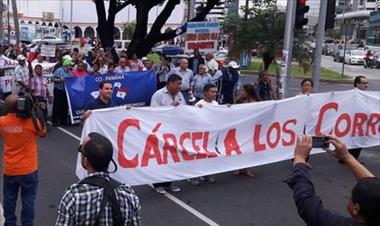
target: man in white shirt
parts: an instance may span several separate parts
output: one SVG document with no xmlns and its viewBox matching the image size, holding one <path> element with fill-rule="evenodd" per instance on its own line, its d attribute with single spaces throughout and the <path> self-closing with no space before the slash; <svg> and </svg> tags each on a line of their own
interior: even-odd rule
<svg viewBox="0 0 380 226">
<path fill-rule="evenodd" d="M 152 97 L 150 106 L 171 106 L 169 105 L 175 106 L 182 105 L 186 105 L 185 99 L 180 91 L 182 80 L 181 76 L 180 76 L 176 74 L 173 74 L 169 76 L 167 83 L 165 87 L 155 92 Z M 173 185 L 172 186 L 172 182 L 165 182 L 163 183 L 159 183 L 153 184 L 154 187 L 157 192 L 161 194 L 165 194 L 166 190 L 164 189 L 169 189 L 174 192 L 178 192 L 182 190 L 181 189 Z"/>
<path fill-rule="evenodd" d="M 208 106 L 215 106 L 219 105 L 217 101 L 215 101 L 216 96 L 218 91 L 216 85 L 212 84 L 206 84 L 203 89 L 203 99 L 199 100 L 195 105 L 199 107 Z"/>
<path fill-rule="evenodd" d="M 205 59 L 206 57 L 206 64 L 205 62 L 207 69 L 207 71 L 212 77 L 218 69 L 219 67 L 217 62 L 214 58 L 214 57 L 213 53 L 207 53 Z"/>
<path fill-rule="evenodd" d="M 18 64 L 15 69 L 14 74 L 15 72 L 15 80 L 17 89 L 16 92 L 17 94 L 20 90 L 24 89 L 24 90 L 28 88 L 29 80 L 29 73 L 27 65 L 26 67 L 25 59 L 26 59 L 23 55 L 19 55 L 17 58 Z"/>
<path fill-rule="evenodd" d="M 119 66 L 114 69 L 114 72 L 118 74 L 123 74 L 127 72 L 131 71 L 129 67 L 127 65 L 128 61 L 127 58 L 123 57 L 120 57 L 119 62 Z"/>
<path fill-rule="evenodd" d="M 188 59 L 184 58 L 180 60 L 180 66 L 178 67 L 173 68 L 169 75 L 174 74 L 181 76 L 182 80 L 181 91 L 185 99 L 187 104 L 189 104 L 189 94 L 192 90 L 193 82 L 193 76 L 194 78 L 193 71 L 190 69 L 188 69 Z"/>
<path fill-rule="evenodd" d="M 217 88 L 215 84 L 206 84 L 203 89 L 203 99 L 200 100 L 194 105 L 200 108 L 210 106 L 215 106 L 220 105 L 215 100 L 216 97 L 218 92 Z M 188 179 L 188 182 L 194 186 L 198 186 L 200 185 L 200 181 L 205 181 L 211 184 L 213 184 L 216 182 L 214 178 L 209 175 L 201 177 Z"/>
</svg>

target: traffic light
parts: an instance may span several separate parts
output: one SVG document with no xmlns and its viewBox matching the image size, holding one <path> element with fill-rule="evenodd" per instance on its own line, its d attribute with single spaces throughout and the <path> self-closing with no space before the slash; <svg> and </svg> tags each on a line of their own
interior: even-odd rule
<svg viewBox="0 0 380 226">
<path fill-rule="evenodd" d="M 325 26 L 325 30 L 332 29 L 334 28 L 335 14 L 336 4 L 336 0 L 328 0 L 327 6 L 326 21 Z"/>
<path fill-rule="evenodd" d="M 306 14 L 309 10 L 309 6 L 306 5 L 306 0 L 297 0 L 296 13 L 295 24 L 295 28 L 298 29 L 302 29 L 304 25 L 305 25 L 308 23 L 308 19 L 306 18 L 305 17 L 305 12 Z"/>
</svg>

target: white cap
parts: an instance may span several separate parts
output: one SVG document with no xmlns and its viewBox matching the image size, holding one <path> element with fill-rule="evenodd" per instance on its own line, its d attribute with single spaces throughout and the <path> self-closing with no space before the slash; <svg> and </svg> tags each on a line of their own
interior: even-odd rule
<svg viewBox="0 0 380 226">
<path fill-rule="evenodd" d="M 142 61 L 147 61 L 150 60 L 146 57 L 142 57 Z"/>
<path fill-rule="evenodd" d="M 236 69 L 240 67 L 239 66 L 235 61 L 232 61 L 228 63 L 228 67 L 231 67 Z"/>
<path fill-rule="evenodd" d="M 20 61 L 24 61 L 26 59 L 25 56 L 24 56 L 20 54 L 20 55 L 17 56 L 17 60 Z"/>
<path fill-rule="evenodd" d="M 71 56 L 69 55 L 65 55 L 63 58 L 63 60 L 73 60 Z"/>
</svg>

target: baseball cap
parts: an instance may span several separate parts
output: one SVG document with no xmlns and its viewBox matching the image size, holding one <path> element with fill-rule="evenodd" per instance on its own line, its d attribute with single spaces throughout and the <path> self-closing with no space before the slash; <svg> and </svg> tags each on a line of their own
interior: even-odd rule
<svg viewBox="0 0 380 226">
<path fill-rule="evenodd" d="M 239 65 L 234 61 L 232 61 L 228 63 L 228 67 L 231 67 L 235 69 L 239 68 Z"/>
<path fill-rule="evenodd" d="M 17 60 L 20 61 L 24 61 L 26 59 L 25 56 L 24 56 L 20 54 L 20 55 L 17 56 Z"/>
<path fill-rule="evenodd" d="M 146 57 L 142 57 L 142 61 L 147 61 L 150 60 Z"/>
<path fill-rule="evenodd" d="M 73 61 L 69 59 L 65 59 L 63 63 L 63 66 L 72 65 L 74 65 Z"/>
</svg>

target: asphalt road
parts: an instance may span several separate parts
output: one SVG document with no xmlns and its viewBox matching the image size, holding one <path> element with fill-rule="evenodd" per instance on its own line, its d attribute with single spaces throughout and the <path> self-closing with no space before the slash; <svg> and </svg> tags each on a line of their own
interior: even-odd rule
<svg viewBox="0 0 380 226">
<path fill-rule="evenodd" d="M 353 77 L 360 75 L 363 75 L 372 80 L 380 80 L 380 69 L 373 69 L 365 68 L 361 65 L 351 65 L 345 64 L 344 69 L 344 74 Z M 334 62 L 332 56 L 328 56 L 322 55 L 322 61 L 321 65 L 323 65 L 323 67 L 337 72 L 340 73 L 342 72 L 342 67 L 343 63 L 341 62 Z"/>
<path fill-rule="evenodd" d="M 289 160 L 252 168 L 257 177 L 249 178 L 241 176 L 235 176 L 229 172 L 216 175 L 217 184 L 203 184 L 199 187 L 192 186 L 185 181 L 175 182 L 182 188 L 182 192 L 164 196 L 157 193 L 149 186 L 138 186 L 134 188 L 141 200 L 143 225 L 260 225 L 274 225 L 279 226 L 284 225 L 304 225 L 303 221 L 298 217 L 290 189 L 283 182 L 290 174 L 292 168 Z M 38 196 L 36 202 L 36 226 L 54 225 L 57 215 L 57 206 L 64 191 L 68 186 L 77 181 L 75 174 L 78 140 L 82 130 L 76 126 L 61 128 L 52 128 L 46 138 L 39 140 L 39 157 L 40 163 Z M 321 196 L 325 207 L 337 213 L 347 216 L 346 207 L 346 197 L 355 183 L 355 179 L 344 165 L 340 164 L 326 153 L 312 156 L 310 162 L 313 167 L 311 174 L 316 187 L 316 192 Z M 379 147 L 363 150 L 360 160 L 376 175 L 380 177 L 380 156 Z M 347 84 L 339 84 L 321 83 L 321 91 L 344 90 L 353 88 Z M 290 80 L 290 91 L 293 96 L 299 93 L 299 80 Z M 243 76 L 242 83 L 253 82 L 254 76 Z M 379 90 L 379 86 L 370 83 L 370 90 Z M 20 212 L 20 202 L 18 208 L 18 216 Z"/>
</svg>

